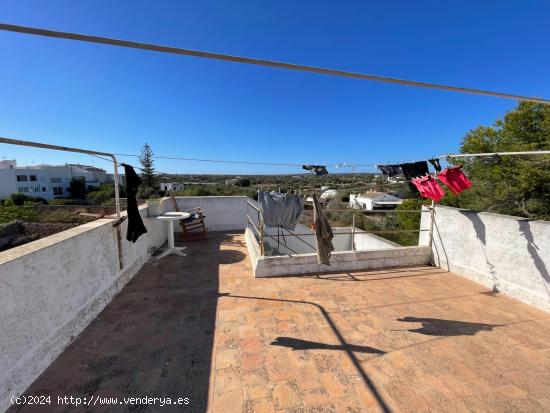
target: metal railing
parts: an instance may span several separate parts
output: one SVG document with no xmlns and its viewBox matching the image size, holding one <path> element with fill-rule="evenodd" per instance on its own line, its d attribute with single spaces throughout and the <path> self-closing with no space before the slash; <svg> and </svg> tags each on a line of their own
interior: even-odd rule
<svg viewBox="0 0 550 413">
<path fill-rule="evenodd" d="M 427 209 L 415 210 L 399 210 L 395 209 L 389 210 L 363 210 L 354 208 L 346 209 L 324 209 L 324 213 L 343 212 L 352 213 L 352 224 L 350 229 L 351 239 L 351 251 L 356 251 L 355 241 L 357 233 L 362 234 L 376 234 L 407 233 L 414 233 L 429 232 L 429 244 L 431 247 L 432 241 L 433 231 L 431 223 L 429 229 L 402 229 L 380 230 L 361 230 L 358 232 L 356 226 L 356 214 L 367 215 L 371 214 L 376 215 L 384 214 L 413 213 L 419 214 L 426 213 L 430 213 L 430 219 L 433 223 L 433 218 L 434 208 L 431 206 L 426 206 Z M 261 255 L 265 257 L 265 238 L 269 238 L 278 241 L 274 236 L 265 232 L 262 213 L 259 207 L 255 205 L 251 202 L 247 200 L 247 227 L 251 228 L 257 236 L 260 246 Z M 317 250 L 316 246 L 312 245 L 301 237 L 314 235 L 314 233 L 296 233 L 285 229 L 284 237 L 289 236 L 297 239 L 315 251 Z M 256 212 L 257 220 L 257 225 L 249 214 L 249 208 L 251 208 Z M 291 248 L 285 242 L 284 247 L 294 254 L 300 254 Z M 313 210 L 303 210 L 305 214 L 313 213 Z"/>
</svg>

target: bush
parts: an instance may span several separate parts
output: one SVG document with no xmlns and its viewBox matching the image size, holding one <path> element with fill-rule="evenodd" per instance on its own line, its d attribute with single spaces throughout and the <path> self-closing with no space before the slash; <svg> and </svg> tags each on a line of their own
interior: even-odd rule
<svg viewBox="0 0 550 413">
<path fill-rule="evenodd" d="M 96 205 L 102 205 L 109 201 L 112 197 L 113 199 L 115 195 L 114 189 L 114 185 L 110 184 L 102 184 L 87 194 L 87 198 L 91 204 Z M 123 196 L 122 191 L 121 192 L 121 196 Z"/>
<path fill-rule="evenodd" d="M 139 187 L 139 188 L 136 195 L 136 198 L 141 199 L 147 199 L 155 197 L 157 197 L 157 193 L 154 188 L 147 186 L 143 185 Z"/>
<path fill-rule="evenodd" d="M 54 199 L 49 201 L 49 205 L 73 205 L 74 203 L 75 202 L 69 199 Z"/>
<path fill-rule="evenodd" d="M 39 221 L 39 209 L 31 207 L 11 206 L 0 206 L 0 223 L 6 223 L 15 220 L 19 220 L 29 222 Z"/>
<path fill-rule="evenodd" d="M 70 182 L 69 190 L 68 190 L 70 194 L 70 197 L 76 199 L 82 199 L 86 197 L 86 187 L 85 180 L 81 178 L 79 178 L 73 177 Z"/>
<path fill-rule="evenodd" d="M 8 199 L 11 201 L 11 205 L 21 206 L 24 205 L 25 200 L 26 201 L 30 201 L 31 197 L 21 193 L 12 193 Z"/>
<path fill-rule="evenodd" d="M 70 223 L 83 224 L 93 219 L 86 217 L 80 216 L 65 210 L 66 209 L 59 209 L 51 211 L 44 212 L 40 220 L 41 222 L 50 223 Z"/>
</svg>

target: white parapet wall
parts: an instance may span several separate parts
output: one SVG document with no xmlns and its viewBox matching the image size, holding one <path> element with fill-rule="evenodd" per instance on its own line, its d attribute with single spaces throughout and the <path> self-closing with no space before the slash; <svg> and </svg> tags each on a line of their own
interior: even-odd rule
<svg viewBox="0 0 550 413">
<path fill-rule="evenodd" d="M 346 271 L 357 271 L 400 266 L 425 265 L 429 264 L 431 260 L 431 249 L 427 246 L 398 247 L 392 246 L 386 246 L 386 248 L 358 251 L 350 251 L 332 252 L 331 257 L 331 265 L 318 265 L 316 253 L 274 256 L 261 256 L 258 242 L 251 228 L 246 228 L 245 237 L 254 276 L 258 278 L 289 275 L 312 274 L 325 272 Z"/>
<path fill-rule="evenodd" d="M 152 249 L 161 246 L 167 239 L 165 223 L 147 217 L 147 207 L 141 206 L 140 211 L 148 231 L 133 244 L 125 240 L 127 220 L 121 224 L 123 270 L 119 268 L 118 242 L 112 219 L 100 219 L 0 253 L 0 412 L 10 406 L 10 397 L 21 393 L 44 371 L 102 310 L 138 271 L 150 256 Z"/>
<path fill-rule="evenodd" d="M 176 198 L 179 209 L 183 211 L 199 207 L 201 208 L 206 217 L 205 223 L 209 231 L 221 231 L 244 230 L 246 226 L 247 206 L 248 201 L 254 203 L 255 201 L 248 197 L 244 196 L 221 196 L 191 197 L 183 196 Z M 169 198 L 163 198 L 163 212 L 174 211 L 172 203 Z M 250 208 L 250 214 L 257 213 Z M 178 225 L 176 231 L 181 231 Z"/>
<path fill-rule="evenodd" d="M 536 221 L 510 216 L 488 213 L 477 213 L 473 211 L 441 206 L 436 206 L 434 213 L 433 238 L 433 253 L 435 264 L 443 268 L 456 273 L 499 291 L 519 300 L 550 312 L 550 221 Z M 422 214 L 421 228 L 430 229 L 429 214 Z M 422 232 L 420 243 L 426 245 L 429 241 L 429 232 Z"/>
</svg>

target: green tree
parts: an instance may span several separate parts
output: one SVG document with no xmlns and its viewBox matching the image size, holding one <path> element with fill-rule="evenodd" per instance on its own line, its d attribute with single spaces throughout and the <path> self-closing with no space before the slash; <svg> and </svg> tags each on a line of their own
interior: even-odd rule
<svg viewBox="0 0 550 413">
<path fill-rule="evenodd" d="M 85 180 L 82 178 L 73 177 L 70 182 L 68 192 L 69 190 L 70 196 L 71 198 L 76 199 L 82 199 L 86 197 L 86 187 Z"/>
<path fill-rule="evenodd" d="M 471 189 L 456 196 L 446 196 L 443 201 L 444 204 L 465 208 L 527 217 L 534 219 L 550 219 L 550 156 L 499 156 L 488 158 L 470 158 L 460 162 L 464 164 L 464 170 L 474 185 Z M 461 142 L 461 153 L 550 150 L 550 105 L 522 102 L 513 110 L 507 113 L 503 119 L 498 119 L 491 127 L 481 126 L 469 131 Z"/>
<path fill-rule="evenodd" d="M 142 180 L 143 185 L 152 188 L 156 188 L 156 172 L 154 168 L 153 152 L 149 144 L 145 143 L 143 147 L 139 156 L 139 161 L 142 167 Z"/>
</svg>

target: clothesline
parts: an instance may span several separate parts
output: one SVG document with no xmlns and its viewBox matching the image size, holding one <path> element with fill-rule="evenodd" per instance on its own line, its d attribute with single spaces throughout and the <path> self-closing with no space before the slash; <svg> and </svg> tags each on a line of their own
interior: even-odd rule
<svg viewBox="0 0 550 413">
<path fill-rule="evenodd" d="M 152 155 L 153 159 L 177 160 L 213 163 L 241 164 L 246 165 L 282 166 L 302 167 L 305 165 L 314 165 L 311 163 L 280 163 L 256 161 L 241 161 L 221 159 L 211 159 L 191 158 L 179 156 L 174 156 Z M 445 159 L 459 158 L 482 157 L 511 156 L 547 155 L 550 155 L 550 150 L 544 150 L 540 151 L 525 151 L 503 152 L 484 153 L 462 154 L 447 154 L 425 158 L 427 160 L 432 159 L 436 159 L 440 160 Z M 387 164 L 389 162 L 369 163 L 350 163 L 346 162 L 334 163 L 321 163 L 317 162 L 315 165 L 331 166 L 332 165 L 336 168 L 374 167 Z M 118 156 L 129 157 L 138 157 L 141 155 L 135 154 L 114 153 Z M 397 164 L 401 164 L 406 162 L 398 162 Z"/>
<path fill-rule="evenodd" d="M 537 97 L 531 97 L 493 91 L 470 88 L 395 78 L 384 76 L 345 71 L 336 69 L 310 66 L 306 65 L 230 55 L 218 53 L 145 43 L 97 36 L 79 34 L 32 27 L 0 23 L 0 30 L 68 40 L 85 42 L 165 53 L 233 62 L 242 64 L 255 65 L 298 71 L 373 81 L 416 87 L 488 96 L 546 104 L 550 104 L 550 100 Z"/>
</svg>

